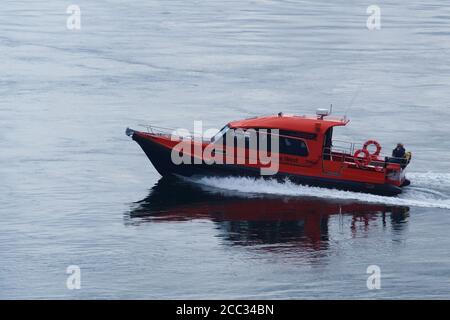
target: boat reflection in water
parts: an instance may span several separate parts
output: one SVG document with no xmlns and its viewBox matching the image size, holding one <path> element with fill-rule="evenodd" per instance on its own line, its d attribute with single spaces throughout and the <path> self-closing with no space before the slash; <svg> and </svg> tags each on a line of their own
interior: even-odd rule
<svg viewBox="0 0 450 320">
<path fill-rule="evenodd" d="M 221 232 L 219 236 L 224 238 L 228 244 L 239 245 L 284 245 L 288 244 L 316 249 L 326 249 L 329 239 L 329 229 L 330 219 L 336 220 L 337 232 L 347 232 L 352 238 L 366 234 L 374 224 L 378 228 L 391 228 L 393 233 L 399 233 L 404 229 L 409 215 L 409 207 L 378 204 L 373 204 L 351 201 L 339 201 L 314 198 L 259 195 L 226 191 L 217 189 L 212 190 L 200 185 L 176 179 L 162 178 L 152 189 L 149 195 L 144 199 L 136 203 L 134 208 L 126 216 L 126 223 L 135 225 L 145 222 L 177 222 L 198 219 L 207 219 L 213 221 Z"/>
</svg>

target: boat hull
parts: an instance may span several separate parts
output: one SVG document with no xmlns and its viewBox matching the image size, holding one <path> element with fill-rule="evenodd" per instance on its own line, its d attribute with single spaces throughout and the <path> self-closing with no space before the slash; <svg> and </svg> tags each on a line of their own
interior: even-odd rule
<svg viewBox="0 0 450 320">
<path fill-rule="evenodd" d="M 186 177 L 201 176 L 213 176 L 226 177 L 230 176 L 245 177 L 261 177 L 283 181 L 287 179 L 297 184 L 336 189 L 368 193 L 387 196 L 392 196 L 402 193 L 402 188 L 389 184 L 376 184 L 345 180 L 334 179 L 319 177 L 304 176 L 280 172 L 274 175 L 268 176 L 261 176 L 260 169 L 236 164 L 174 164 L 171 158 L 171 149 L 159 143 L 133 132 L 132 137 L 141 147 L 157 171 L 163 176 L 177 175 Z"/>
</svg>

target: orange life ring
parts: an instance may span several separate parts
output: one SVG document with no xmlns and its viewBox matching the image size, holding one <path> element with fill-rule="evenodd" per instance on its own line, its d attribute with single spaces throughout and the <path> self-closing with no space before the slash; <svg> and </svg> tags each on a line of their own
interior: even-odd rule
<svg viewBox="0 0 450 320">
<path fill-rule="evenodd" d="M 376 146 L 376 150 L 375 152 L 371 154 L 370 153 L 368 154 L 372 157 L 376 157 L 381 154 L 380 153 L 382 148 L 380 144 L 377 141 L 373 140 L 368 140 L 368 141 L 364 143 L 363 148 L 364 150 L 368 151 L 367 149 L 369 145 L 373 145 L 372 144 Z"/>
<path fill-rule="evenodd" d="M 357 166 L 361 168 L 361 167 L 365 167 L 368 166 L 371 160 L 371 156 L 368 150 L 366 149 L 358 149 L 354 154 L 354 160 Z M 361 153 L 365 156 L 361 158 L 359 157 Z"/>
</svg>

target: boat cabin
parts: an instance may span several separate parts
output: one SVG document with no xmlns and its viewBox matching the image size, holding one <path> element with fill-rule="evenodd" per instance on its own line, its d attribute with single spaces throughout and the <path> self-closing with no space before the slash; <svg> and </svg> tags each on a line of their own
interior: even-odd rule
<svg viewBox="0 0 450 320">
<path fill-rule="evenodd" d="M 347 125 L 350 121 L 344 117 L 331 117 L 323 110 L 319 109 L 316 115 L 305 116 L 297 115 L 285 115 L 281 113 L 269 116 L 257 117 L 231 122 L 221 130 L 212 140 L 223 139 L 228 129 L 242 129 L 245 136 L 245 131 L 251 129 L 259 132 L 263 131 L 270 135 L 276 130 L 279 140 L 279 154 L 280 168 L 288 172 L 296 172 L 297 174 L 329 176 L 346 176 L 352 179 L 360 178 L 365 181 L 380 183 L 385 181 L 385 176 L 390 170 L 397 173 L 401 170 L 401 165 L 388 162 L 388 158 L 380 156 L 381 146 L 375 141 L 369 141 L 358 148 L 355 143 L 337 140 L 333 139 L 333 128 Z M 375 152 L 369 152 L 367 147 L 373 143 L 377 148 Z M 392 180 L 401 181 L 397 174 Z M 246 142 L 246 149 L 250 147 Z M 270 153 L 270 144 L 268 149 Z"/>
<path fill-rule="evenodd" d="M 279 153 L 292 156 L 303 157 L 311 163 L 319 161 L 322 157 L 329 158 L 332 145 L 333 126 L 345 126 L 349 121 L 344 119 L 336 118 L 329 118 L 310 116 L 284 115 L 281 113 L 273 116 L 260 117 L 237 121 L 229 123 L 228 127 L 234 129 L 252 129 L 256 130 L 265 129 L 269 132 L 272 130 L 278 130 L 279 142 Z"/>
</svg>

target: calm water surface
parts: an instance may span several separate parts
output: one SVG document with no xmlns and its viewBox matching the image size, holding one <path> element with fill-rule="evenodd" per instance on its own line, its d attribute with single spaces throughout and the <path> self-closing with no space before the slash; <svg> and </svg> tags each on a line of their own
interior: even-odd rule
<svg viewBox="0 0 450 320">
<path fill-rule="evenodd" d="M 0 219 L 0 298 L 55 298 L 59 299 L 106 298 L 295 298 L 450 298 L 450 138 L 450 21 L 450 4 L 436 1 L 401 3 L 381 0 L 381 31 L 368 31 L 366 9 L 372 2 L 350 1 L 325 2 L 311 1 L 154 1 L 76 0 L 82 11 L 82 28 L 78 31 L 66 30 L 67 4 L 57 1 L 13 1 L 3 1 L 0 15 Z M 397 199 L 244 179 L 204 179 L 192 181 L 162 180 L 137 145 L 123 134 L 125 127 L 147 123 L 192 129 L 194 120 L 203 120 L 205 126 L 216 128 L 233 119 L 279 112 L 305 114 L 332 103 L 336 114 L 349 113 L 351 125 L 336 130 L 337 137 L 362 141 L 375 137 L 388 150 L 400 140 L 414 153 L 409 175 L 413 185 Z M 66 289 L 66 267 L 78 264 L 82 274 L 80 291 Z M 367 290 L 368 265 L 379 265 L 382 275 L 381 290 Z"/>
</svg>

